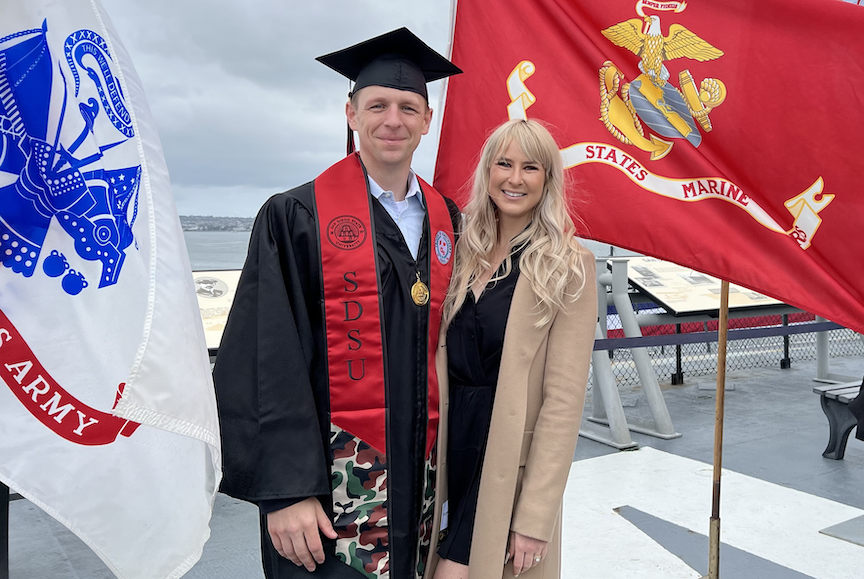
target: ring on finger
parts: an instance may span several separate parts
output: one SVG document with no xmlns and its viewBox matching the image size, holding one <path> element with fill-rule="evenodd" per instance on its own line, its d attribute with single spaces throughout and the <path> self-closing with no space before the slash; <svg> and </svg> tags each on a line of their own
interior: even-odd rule
<svg viewBox="0 0 864 579">
<path fill-rule="evenodd" d="M 541 560 L 541 556 L 539 555 L 535 555 L 534 557 L 534 561 L 535 563 L 539 563 Z"/>
</svg>

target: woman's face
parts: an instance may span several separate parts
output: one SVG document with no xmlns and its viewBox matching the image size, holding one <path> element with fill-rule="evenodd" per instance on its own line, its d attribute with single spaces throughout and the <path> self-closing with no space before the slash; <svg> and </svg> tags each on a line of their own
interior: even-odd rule
<svg viewBox="0 0 864 579">
<path fill-rule="evenodd" d="M 545 168 L 539 163 L 528 158 L 516 142 L 512 140 L 501 156 L 494 160 L 490 169 L 488 192 L 499 211 L 499 219 L 510 219 L 528 222 L 533 210 L 541 200 L 545 182 Z"/>
</svg>

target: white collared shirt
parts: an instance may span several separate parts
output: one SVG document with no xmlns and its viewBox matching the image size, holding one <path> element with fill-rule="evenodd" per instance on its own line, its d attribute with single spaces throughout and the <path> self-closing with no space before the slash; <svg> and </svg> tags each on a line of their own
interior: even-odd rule
<svg viewBox="0 0 864 579">
<path fill-rule="evenodd" d="M 422 235 L 426 212 L 421 189 L 416 174 L 412 170 L 409 174 L 408 190 L 404 200 L 397 202 L 394 197 L 392 191 L 385 191 L 372 178 L 368 177 L 370 193 L 379 201 L 400 229 L 404 240 L 412 256 L 416 260 Z"/>
</svg>

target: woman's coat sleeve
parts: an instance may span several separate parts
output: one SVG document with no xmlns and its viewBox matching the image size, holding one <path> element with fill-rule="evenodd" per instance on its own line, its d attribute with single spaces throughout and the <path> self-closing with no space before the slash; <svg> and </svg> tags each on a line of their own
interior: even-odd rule
<svg viewBox="0 0 864 579">
<path fill-rule="evenodd" d="M 597 305 L 594 258 L 590 252 L 583 250 L 582 256 L 585 274 L 585 283 L 581 294 L 575 302 L 569 302 L 566 309 L 559 312 L 553 321 L 548 336 L 543 385 L 543 400 L 524 469 L 521 492 L 515 507 L 511 529 L 523 535 L 546 541 L 552 538 L 576 445 L 582 414 L 597 317 Z"/>
</svg>

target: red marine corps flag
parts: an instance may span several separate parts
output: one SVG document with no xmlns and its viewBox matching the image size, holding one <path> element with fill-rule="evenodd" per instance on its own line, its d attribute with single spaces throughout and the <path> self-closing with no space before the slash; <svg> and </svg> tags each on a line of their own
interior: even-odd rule
<svg viewBox="0 0 864 579">
<path fill-rule="evenodd" d="M 118 577 L 133 579 L 178 578 L 196 562 L 209 535 L 209 518 L 221 475 L 218 422 L 206 348 L 189 265 L 159 140 L 138 78 L 110 21 L 97 0 L 6 0 L 0 22 L 0 480 L 75 532 Z"/>
<path fill-rule="evenodd" d="M 458 0 L 452 55 L 466 73 L 449 80 L 435 182 L 438 190 L 456 192 L 468 180 L 484 139 L 493 128 L 508 118 L 533 118 L 551 123 L 573 185 L 574 211 L 587 224 L 583 235 L 694 268 L 748 287 L 864 333 L 864 244 L 860 239 L 864 194 L 861 184 L 864 76 L 864 8 L 835 0 L 694 0 L 690 1 L 616 0 L 581 2 L 574 0 L 516 0 L 494 10 L 480 0 Z"/>
</svg>

